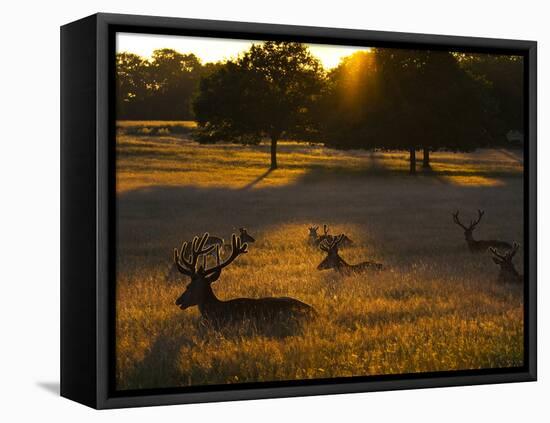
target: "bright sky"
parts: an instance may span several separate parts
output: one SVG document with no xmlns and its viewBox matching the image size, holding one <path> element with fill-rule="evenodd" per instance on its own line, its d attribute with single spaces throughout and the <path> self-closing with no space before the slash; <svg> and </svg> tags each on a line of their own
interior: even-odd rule
<svg viewBox="0 0 550 423">
<path fill-rule="evenodd" d="M 146 58 L 150 58 L 154 50 L 164 48 L 170 48 L 182 53 L 194 53 L 203 63 L 219 61 L 236 57 L 240 53 L 248 50 L 253 43 L 257 43 L 261 41 L 179 36 L 124 33 L 117 33 L 116 52 L 127 52 L 134 53 Z M 359 50 L 368 50 L 368 47 L 361 47 L 315 44 L 309 44 L 311 53 L 320 59 L 323 66 L 326 70 L 337 66 L 341 58 L 350 55 Z"/>
</svg>

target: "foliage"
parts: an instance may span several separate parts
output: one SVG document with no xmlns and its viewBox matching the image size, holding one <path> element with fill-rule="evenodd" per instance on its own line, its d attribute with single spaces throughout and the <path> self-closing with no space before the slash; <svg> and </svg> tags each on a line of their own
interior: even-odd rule
<svg viewBox="0 0 550 423">
<path fill-rule="evenodd" d="M 341 148 L 394 149 L 407 149 L 428 148 L 432 150 L 445 149 L 467 151 L 483 145 L 482 111 L 479 106 L 475 83 L 459 66 L 456 60 L 450 53 L 424 50 L 374 49 L 368 53 L 360 52 L 345 59 L 330 75 L 330 87 L 325 97 L 326 111 L 322 119 L 327 144 Z"/>
<path fill-rule="evenodd" d="M 145 116 L 144 104 L 146 98 L 150 97 L 150 77 L 148 71 L 149 63 L 140 56 L 130 53 L 118 53 L 116 56 L 116 82 L 117 86 L 116 97 L 116 111 L 118 119 L 132 118 L 140 116 Z"/>
<path fill-rule="evenodd" d="M 117 119 L 176 120 L 188 120 L 193 118 L 191 103 L 197 90 L 200 78 L 209 73 L 221 65 L 215 64 L 201 64 L 200 60 L 193 54 L 183 54 L 170 49 L 155 50 L 150 61 L 130 53 L 118 53 L 116 58 L 117 80 Z"/>
<path fill-rule="evenodd" d="M 299 134 L 304 135 L 311 130 L 311 117 L 309 113 L 315 100 L 320 95 L 323 79 L 323 71 L 319 62 L 303 44 L 291 42 L 267 42 L 263 44 L 255 44 L 237 60 L 228 62 L 216 72 L 201 81 L 199 94 L 193 106 L 200 130 L 196 138 L 202 142 L 215 142 L 221 140 L 228 140 L 245 143 L 258 143 L 262 137 L 268 137 L 272 143 L 272 168 L 276 168 L 276 143 L 281 137 Z"/>
<path fill-rule="evenodd" d="M 508 131 L 513 130 L 524 132 L 524 67 L 523 58 L 519 56 L 484 54 L 456 53 L 459 64 L 481 86 L 482 100 L 486 110 L 487 126 L 491 133 L 492 141 L 496 144 L 502 144 L 506 142 L 505 137 Z"/>
</svg>

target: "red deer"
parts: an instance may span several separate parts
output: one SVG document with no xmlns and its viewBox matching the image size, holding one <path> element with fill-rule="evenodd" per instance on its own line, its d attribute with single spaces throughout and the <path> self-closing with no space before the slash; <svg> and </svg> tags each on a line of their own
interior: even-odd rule
<svg viewBox="0 0 550 423">
<path fill-rule="evenodd" d="M 351 274 L 352 273 L 358 273 L 371 270 L 381 270 L 384 266 L 379 263 L 367 261 L 356 264 L 349 264 L 339 255 L 338 250 L 339 244 L 342 242 L 344 235 L 340 235 L 331 241 L 324 241 L 319 246 L 321 250 L 327 253 L 326 258 L 318 265 L 317 269 L 319 270 L 334 269 L 341 273 Z"/>
<path fill-rule="evenodd" d="M 478 216 L 476 220 L 472 220 L 468 226 L 461 223 L 459 219 L 459 210 L 452 214 L 454 223 L 461 227 L 464 231 L 464 235 L 470 252 L 477 252 L 475 253 L 485 252 L 489 248 L 496 248 L 511 249 L 512 247 L 508 242 L 497 240 L 475 240 L 473 237 L 473 232 L 474 230 L 481 220 L 484 214 L 484 211 L 478 209 Z"/>
<path fill-rule="evenodd" d="M 332 242 L 337 236 L 343 236 L 340 246 L 342 247 L 347 246 L 353 243 L 351 239 L 344 234 L 334 236 L 329 234 L 329 229 L 328 225 L 324 224 L 323 227 L 323 235 L 317 235 L 318 226 L 309 227 L 309 243 L 317 246 L 324 241 Z"/>
<path fill-rule="evenodd" d="M 512 260 L 519 248 L 519 244 L 514 243 L 513 248 L 510 250 L 503 253 L 499 252 L 496 248 L 490 247 L 489 249 L 493 256 L 493 260 L 496 264 L 500 266 L 500 270 L 498 280 L 501 283 L 507 283 L 514 284 L 523 283 L 523 275 L 520 275 L 513 264 Z"/>
<path fill-rule="evenodd" d="M 195 237 L 192 243 L 190 258 L 185 257 L 186 244 L 185 242 L 180 250 L 174 249 L 174 262 L 180 272 L 191 278 L 191 282 L 180 297 L 176 300 L 176 304 L 183 310 L 197 305 L 203 318 L 217 327 L 229 324 L 249 321 L 258 322 L 264 322 L 273 325 L 286 322 L 296 322 L 305 318 L 311 318 L 317 314 L 311 306 L 295 299 L 286 297 L 250 298 L 238 298 L 225 301 L 218 299 L 211 288 L 211 284 L 218 280 L 223 269 L 232 263 L 237 257 L 248 252 L 246 243 L 242 243 L 241 239 L 234 234 L 232 235 L 231 252 L 229 256 L 220 263 L 219 245 L 205 247 L 208 240 L 209 233 L 205 233 L 201 239 Z M 216 249 L 216 265 L 207 269 L 205 256 Z M 200 256 L 203 256 L 203 262 L 197 269 L 197 263 Z"/>
<path fill-rule="evenodd" d="M 312 245 L 313 245 L 317 246 L 319 243 L 319 236 L 317 232 L 318 230 L 318 226 L 312 226 L 308 228 L 309 232 L 308 238 L 308 242 Z"/>
</svg>

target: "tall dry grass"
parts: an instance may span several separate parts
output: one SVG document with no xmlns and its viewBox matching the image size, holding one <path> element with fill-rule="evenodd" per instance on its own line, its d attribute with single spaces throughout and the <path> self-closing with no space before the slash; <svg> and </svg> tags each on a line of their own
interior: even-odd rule
<svg viewBox="0 0 550 423">
<path fill-rule="evenodd" d="M 498 270 L 487 255 L 470 255 L 459 228 L 452 223 L 451 212 L 459 207 L 465 216 L 482 207 L 487 212 L 475 236 L 522 241 L 523 206 L 521 158 L 514 152 L 487 150 L 472 154 L 432 153 L 434 172 L 408 177 L 405 155 L 397 153 L 336 152 L 317 145 L 282 143 L 279 161 L 281 169 L 267 174 L 267 146 L 247 147 L 233 145 L 199 146 L 180 136 L 133 136 L 120 134 L 117 140 L 118 238 L 117 279 L 117 386 L 126 389 L 333 377 L 518 366 L 523 363 L 523 288 L 498 285 L 496 278 Z M 212 286 L 220 298 L 276 296 L 291 296 L 314 306 L 320 317 L 291 336 L 278 338 L 241 327 L 219 333 L 201 324 L 197 309 L 182 311 L 173 303 L 185 288 L 187 278 L 168 279 L 172 248 L 205 231 L 227 238 L 240 226 L 246 226 L 257 242 L 222 273 L 220 280 Z M 346 232 L 356 243 L 340 253 L 351 263 L 365 259 L 383 262 L 388 268 L 380 273 L 342 277 L 331 271 L 320 272 L 315 269 L 324 254 L 306 244 L 308 224 L 329 223 L 337 232 Z M 522 253 L 515 261 L 521 271 Z"/>
</svg>

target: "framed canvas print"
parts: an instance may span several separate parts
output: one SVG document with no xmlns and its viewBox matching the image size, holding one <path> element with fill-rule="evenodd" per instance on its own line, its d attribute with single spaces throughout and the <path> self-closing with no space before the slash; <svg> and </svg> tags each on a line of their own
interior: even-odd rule
<svg viewBox="0 0 550 423">
<path fill-rule="evenodd" d="M 61 395 L 96 408 L 107 408 L 536 380 L 536 42 L 120 15 L 97 14 L 61 27 L 61 222 Z"/>
</svg>

